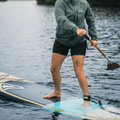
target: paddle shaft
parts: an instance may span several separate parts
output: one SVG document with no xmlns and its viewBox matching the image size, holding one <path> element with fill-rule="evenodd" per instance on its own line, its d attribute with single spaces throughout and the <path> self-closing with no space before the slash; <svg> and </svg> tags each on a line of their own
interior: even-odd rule
<svg viewBox="0 0 120 120">
<path fill-rule="evenodd" d="M 115 63 L 108 58 L 98 46 L 97 45 L 95 46 L 98 50 L 108 61 L 107 69 L 110 70 L 112 70 L 120 67 L 120 65 L 116 63 Z M 85 36 L 92 44 L 94 44 L 92 40 L 91 40 L 89 35 L 88 34 L 87 32 Z"/>
<path fill-rule="evenodd" d="M 104 52 L 97 46 L 95 46 L 98 50 L 109 62 L 110 63 L 111 63 L 110 59 L 106 56 Z M 91 40 L 89 35 L 88 34 L 88 33 L 85 35 L 88 40 L 93 44 L 93 41 Z"/>
<path fill-rule="evenodd" d="M 106 56 L 101 49 L 97 46 L 95 46 L 101 53 L 105 58 Z M 89 41 L 93 44 L 93 42 L 89 37 Z"/>
</svg>

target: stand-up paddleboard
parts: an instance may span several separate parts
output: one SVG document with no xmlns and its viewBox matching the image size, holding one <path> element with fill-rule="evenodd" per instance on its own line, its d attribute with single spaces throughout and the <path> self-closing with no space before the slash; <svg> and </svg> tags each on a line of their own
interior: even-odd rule
<svg viewBox="0 0 120 120">
<path fill-rule="evenodd" d="M 62 94 L 61 98 L 59 98 L 43 99 L 43 96 L 52 92 L 53 92 L 53 90 L 49 88 L 43 86 L 20 78 L 0 72 L 0 96 L 4 97 L 11 100 L 18 102 L 26 102 L 38 105 L 43 107 L 44 109 L 52 111 L 56 113 L 69 115 L 70 116 L 85 118 L 93 119 L 110 120 L 120 120 L 120 110 L 114 107 L 106 106 L 108 105 L 103 105 L 102 107 L 98 104 L 94 102 L 91 102 L 91 105 L 84 108 L 80 108 L 80 107 L 83 103 L 84 102 L 82 98 L 73 97 L 70 95 L 63 93 Z"/>
</svg>

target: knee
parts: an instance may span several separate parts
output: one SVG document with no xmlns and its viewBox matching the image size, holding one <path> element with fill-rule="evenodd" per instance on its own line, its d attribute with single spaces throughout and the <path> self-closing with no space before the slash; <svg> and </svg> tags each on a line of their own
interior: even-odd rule
<svg viewBox="0 0 120 120">
<path fill-rule="evenodd" d="M 59 69 L 51 67 L 50 69 L 51 73 L 58 73 L 59 71 Z"/>
<path fill-rule="evenodd" d="M 84 75 L 83 69 L 76 69 L 75 72 L 76 76 L 82 76 L 83 73 Z"/>
</svg>

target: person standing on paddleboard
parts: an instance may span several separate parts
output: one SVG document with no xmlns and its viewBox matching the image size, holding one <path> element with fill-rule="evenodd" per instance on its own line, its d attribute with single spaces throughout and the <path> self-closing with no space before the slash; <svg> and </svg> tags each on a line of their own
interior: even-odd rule
<svg viewBox="0 0 120 120">
<path fill-rule="evenodd" d="M 86 29 L 84 21 L 85 19 L 88 26 L 88 32 L 93 42 L 92 46 L 96 46 L 98 44 L 97 42 L 97 38 L 95 24 L 94 17 L 91 8 L 89 4 L 86 0 L 57 0 L 55 4 L 55 16 L 57 24 L 56 33 L 56 38 L 53 47 L 53 51 L 51 61 L 51 68 L 50 68 L 52 75 L 53 80 L 55 88 L 54 92 L 50 94 L 44 96 L 44 99 L 48 98 L 57 97 L 61 97 L 60 84 L 61 86 L 61 78 L 60 69 L 62 64 L 68 53 L 69 49 L 70 49 L 72 59 L 75 73 L 79 82 L 79 84 L 83 92 L 83 96 L 84 102 L 82 106 L 80 107 L 82 107 L 86 106 L 90 104 L 90 97 L 88 87 L 88 83 L 83 71 L 84 62 L 84 58 L 85 58 L 87 44 L 85 36 L 86 32 Z"/>
</svg>

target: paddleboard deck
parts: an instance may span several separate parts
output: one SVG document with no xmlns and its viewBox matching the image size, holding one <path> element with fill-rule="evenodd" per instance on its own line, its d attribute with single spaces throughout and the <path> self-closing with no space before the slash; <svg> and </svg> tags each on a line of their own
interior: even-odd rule
<svg viewBox="0 0 120 120">
<path fill-rule="evenodd" d="M 61 98 L 57 98 L 45 99 L 43 97 L 44 95 L 53 92 L 53 90 L 44 86 L 38 84 L 30 81 L 26 80 L 4 73 L 0 72 L 0 96 L 4 97 L 11 100 L 18 102 L 26 102 L 38 105 L 44 107 L 42 108 L 48 110 L 61 114 L 61 113 L 63 114 L 71 116 L 84 118 L 95 119 L 101 119 L 110 120 L 111 118 L 116 120 L 120 120 L 120 115 L 117 115 L 101 109 L 101 107 L 97 104 L 93 102 L 91 102 L 91 105 L 85 108 L 83 108 L 81 109 L 80 107 L 83 103 L 84 102 L 82 98 L 80 98 L 74 97 L 65 93 L 63 93 L 61 94 Z M 120 113 L 120 111 L 119 109 L 112 107 L 112 112 L 113 111 L 119 113 Z M 103 106 L 104 108 L 109 110 L 110 106 L 104 105 Z M 98 115 L 96 114 L 99 113 Z M 104 116 L 103 114 L 104 112 Z M 114 108 L 114 111 L 113 109 Z"/>
<path fill-rule="evenodd" d="M 48 88 L 36 83 L 26 80 L 10 75 L 3 73 L 0 72 L 0 95 L 7 98 L 17 102 L 26 102 L 33 103 L 34 101 L 34 104 L 41 104 L 41 103 L 45 105 L 50 103 L 64 100 L 73 98 L 72 96 L 64 93 L 63 92 L 61 98 L 53 98 L 49 99 L 45 99 L 42 97 L 46 94 L 52 93 L 53 91 L 52 89 Z"/>
</svg>

